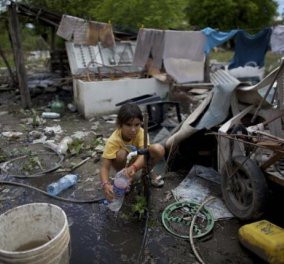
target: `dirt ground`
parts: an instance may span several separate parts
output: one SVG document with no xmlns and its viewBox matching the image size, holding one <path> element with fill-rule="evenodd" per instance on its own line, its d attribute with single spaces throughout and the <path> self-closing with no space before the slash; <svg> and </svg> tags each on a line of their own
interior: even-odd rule
<svg viewBox="0 0 284 264">
<path fill-rule="evenodd" d="M 70 263 L 147 263 L 198 263 L 188 239 L 181 238 L 173 235 L 166 230 L 161 220 L 161 216 L 165 208 L 176 200 L 169 194 L 185 177 L 184 173 L 167 172 L 165 162 L 159 165 L 159 170 L 164 174 L 165 184 L 163 188 L 150 188 L 149 216 L 147 220 L 142 216 L 138 217 L 131 213 L 131 205 L 133 201 L 130 194 L 126 199 L 121 213 L 115 216 L 103 205 L 96 202 L 82 204 L 70 203 L 50 198 L 30 189 L 12 186 L 0 185 L 0 213 L 19 205 L 31 202 L 46 202 L 56 204 L 64 209 L 68 217 L 71 236 L 71 256 Z M 1 91 L 0 96 L 0 132 L 22 132 L 23 134 L 17 138 L 10 139 L 0 134 L 0 148 L 2 157 L 23 147 L 30 148 L 34 137 L 33 130 L 42 132 L 46 126 L 60 125 L 63 131 L 59 136 L 53 135 L 48 135 L 58 143 L 64 136 L 71 136 L 75 131 L 88 132 L 92 131 L 97 138 L 108 137 L 115 125 L 100 117 L 95 117 L 89 120 L 84 120 L 77 112 L 73 113 L 67 110 L 59 120 L 46 119 L 44 124 L 32 127 L 25 118 L 34 116 L 30 111 L 22 111 L 20 104 L 20 97 L 13 92 Z M 47 184 L 67 173 L 73 166 L 86 161 L 71 172 L 79 175 L 79 181 L 77 185 L 61 195 L 66 198 L 89 200 L 102 198 L 102 192 L 100 188 L 99 174 L 100 162 L 100 149 L 85 149 L 79 154 L 66 156 L 60 170 L 48 172 L 44 176 L 31 178 L 18 178 L 5 173 L 0 174 L 0 179 L 24 183 L 44 190 Z M 220 220 L 215 222 L 213 228 L 207 235 L 194 240 L 195 246 L 204 262 L 212 264 L 227 263 L 238 263 L 247 264 L 264 262 L 253 253 L 245 248 L 239 243 L 238 230 L 244 223 L 235 218 L 227 220 Z M 44 92 L 32 98 L 34 108 L 39 116 L 45 111 L 55 94 Z M 72 93 L 68 91 L 56 91 L 66 104 L 72 102 Z M 278 224 L 284 223 L 283 219 L 278 218 L 277 209 L 273 210 L 271 206 L 271 211 L 264 216 L 268 220 L 273 214 Z M 137 188 L 134 192 L 140 192 Z M 94 155 L 86 160 L 90 155 Z"/>
</svg>

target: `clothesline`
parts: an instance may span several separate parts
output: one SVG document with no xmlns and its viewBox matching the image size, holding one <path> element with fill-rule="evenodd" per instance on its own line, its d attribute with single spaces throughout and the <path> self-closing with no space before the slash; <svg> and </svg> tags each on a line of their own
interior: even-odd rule
<svg viewBox="0 0 284 264">
<path fill-rule="evenodd" d="M 216 30 L 209 27 L 203 29 L 199 31 L 188 31 L 148 29 L 141 26 L 138 32 L 134 57 L 133 62 L 133 66 L 145 67 L 151 58 L 153 67 L 159 70 L 164 66 L 166 71 L 177 83 L 200 82 L 204 82 L 204 72 L 206 55 L 215 47 L 224 43 L 234 37 L 235 39 L 235 54 L 228 66 L 228 70 L 246 66 L 248 63 L 262 69 L 264 65 L 265 54 L 270 49 L 274 52 L 279 52 L 284 54 L 284 26 L 277 26 L 275 27 L 267 27 L 257 33 L 252 35 L 241 29 L 236 29 L 226 32 Z M 63 15 L 56 34 L 67 40 L 72 41 L 76 44 L 89 45 L 96 45 L 99 41 L 104 48 L 111 48 L 115 46 L 115 40 L 111 24 L 93 21 L 87 21 L 83 19 L 66 15 Z"/>
</svg>

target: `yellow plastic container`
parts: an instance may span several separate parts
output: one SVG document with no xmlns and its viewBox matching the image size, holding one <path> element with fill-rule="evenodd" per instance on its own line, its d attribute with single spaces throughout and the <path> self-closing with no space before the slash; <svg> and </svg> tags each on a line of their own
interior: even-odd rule
<svg viewBox="0 0 284 264">
<path fill-rule="evenodd" d="M 250 250 L 266 261 L 273 264 L 277 264 L 284 263 L 284 229 L 277 226 L 273 224 L 266 220 L 263 220 L 242 226 L 239 230 L 239 238 L 241 243 Z"/>
</svg>

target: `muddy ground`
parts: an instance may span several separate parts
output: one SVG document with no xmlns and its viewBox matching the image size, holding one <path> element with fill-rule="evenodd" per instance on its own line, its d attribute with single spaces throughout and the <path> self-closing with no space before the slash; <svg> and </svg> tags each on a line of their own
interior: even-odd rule
<svg viewBox="0 0 284 264">
<path fill-rule="evenodd" d="M 118 215 L 114 215 L 106 206 L 97 202 L 103 195 L 100 188 L 99 169 L 101 164 L 99 147 L 85 146 L 79 151 L 67 155 L 58 170 L 45 173 L 42 177 L 34 173 L 34 166 L 24 176 L 35 175 L 33 178 L 19 177 L 23 172 L 7 170 L 0 175 L 1 180 L 19 182 L 45 190 L 47 185 L 61 176 L 68 173 L 75 173 L 79 175 L 79 182 L 73 187 L 60 195 L 62 197 L 86 201 L 79 203 L 58 200 L 47 196 L 34 189 L 5 185 L 0 185 L 0 214 L 19 205 L 37 202 L 46 202 L 55 204 L 61 207 L 67 214 L 71 237 L 71 253 L 70 264 L 113 263 L 198 263 L 188 239 L 175 236 L 166 230 L 161 220 L 161 216 L 165 208 L 175 201 L 171 195 L 171 190 L 178 186 L 187 172 L 176 173 L 167 171 L 165 162 L 160 163 L 158 169 L 164 175 L 165 185 L 162 189 L 150 188 L 149 218 L 133 212 L 132 206 L 137 196 L 142 193 L 141 184 L 137 183 L 126 198 L 122 209 Z M 83 119 L 79 113 L 66 110 L 59 120 L 46 119 L 44 124 L 31 125 L 25 118 L 33 116 L 32 112 L 21 109 L 19 95 L 12 91 L 1 91 L 0 96 L 0 132 L 22 132 L 23 134 L 16 138 L 10 138 L 0 135 L 0 144 L 2 161 L 14 158 L 16 150 L 33 148 L 32 143 L 36 135 L 29 132 L 34 130 L 43 133 L 44 127 L 60 125 L 63 131 L 61 135 L 48 135 L 49 139 L 54 140 L 56 144 L 65 136 L 69 136 L 77 131 L 90 132 L 98 138 L 109 136 L 114 127 L 113 123 L 106 122 L 107 118 L 95 117 L 89 120 Z M 215 222 L 212 230 L 206 235 L 198 239 L 194 239 L 194 243 L 201 257 L 205 263 L 215 264 L 224 263 L 240 263 L 244 264 L 259 263 L 264 263 L 261 259 L 241 245 L 238 238 L 238 230 L 244 223 L 235 218 L 225 220 L 219 220 Z M 43 92 L 33 96 L 32 101 L 37 116 L 48 109 L 48 103 L 54 99 L 55 93 L 50 93 Z M 279 218 L 276 202 L 272 198 L 270 209 L 263 217 L 283 226 L 284 220 Z M 66 104 L 72 102 L 72 92 L 67 90 L 55 91 Z M 47 152 L 46 156 L 50 162 L 49 170 L 57 159 Z M 83 161 L 85 162 L 70 172 L 71 168 Z M 38 148 L 46 151 L 39 143 Z M 86 202 L 94 198 L 94 202 Z"/>
</svg>

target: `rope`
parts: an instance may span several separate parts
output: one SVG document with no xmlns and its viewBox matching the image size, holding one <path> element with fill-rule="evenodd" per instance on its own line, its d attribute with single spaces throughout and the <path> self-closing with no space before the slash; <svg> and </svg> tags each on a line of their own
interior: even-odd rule
<svg viewBox="0 0 284 264">
<path fill-rule="evenodd" d="M 207 198 L 203 201 L 203 202 L 199 207 L 194 216 L 191 222 L 190 227 L 189 234 L 190 244 L 195 256 L 201 264 L 205 264 L 205 262 L 203 261 L 195 247 L 193 240 L 193 229 L 197 216 L 201 210 L 205 205 L 206 204 L 211 201 L 217 198 L 211 196 Z"/>
</svg>

